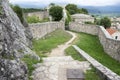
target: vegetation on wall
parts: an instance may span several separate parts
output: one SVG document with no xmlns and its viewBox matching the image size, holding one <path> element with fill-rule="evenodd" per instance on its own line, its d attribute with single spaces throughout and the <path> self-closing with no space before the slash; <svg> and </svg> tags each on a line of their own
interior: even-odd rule
<svg viewBox="0 0 120 80">
<path fill-rule="evenodd" d="M 48 22 L 49 20 L 49 18 L 45 18 L 42 20 L 38 18 L 40 17 L 34 16 L 28 16 L 27 18 L 27 22 L 30 23 L 37 23 Z"/>
<path fill-rule="evenodd" d="M 78 8 L 77 5 L 73 4 L 69 4 L 65 7 L 66 9 L 71 15 L 74 14 L 79 13 L 88 14 L 88 13 L 87 9 L 83 8 Z"/>
<path fill-rule="evenodd" d="M 49 11 L 49 13 L 52 17 L 52 20 L 55 21 L 60 21 L 62 19 L 63 15 L 63 8 L 59 6 L 52 6 Z"/>
</svg>

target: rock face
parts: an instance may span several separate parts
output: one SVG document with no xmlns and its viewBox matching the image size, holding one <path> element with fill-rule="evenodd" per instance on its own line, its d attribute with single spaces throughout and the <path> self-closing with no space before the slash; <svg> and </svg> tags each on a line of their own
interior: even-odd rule
<svg viewBox="0 0 120 80">
<path fill-rule="evenodd" d="M 8 0 L 0 0 L 0 80 L 27 80 L 27 67 L 19 58 L 23 57 L 26 54 L 30 54 L 35 58 L 39 60 L 40 58 L 33 52 L 32 52 L 30 48 L 32 47 L 32 41 L 31 43 L 32 38 L 31 33 L 29 27 L 24 27 L 21 23 L 19 19 L 13 11 L 9 5 L 9 4 Z"/>
</svg>

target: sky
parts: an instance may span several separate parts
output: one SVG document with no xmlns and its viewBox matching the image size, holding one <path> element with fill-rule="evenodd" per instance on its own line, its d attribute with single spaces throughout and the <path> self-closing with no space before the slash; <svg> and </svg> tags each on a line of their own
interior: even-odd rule
<svg viewBox="0 0 120 80">
<path fill-rule="evenodd" d="M 9 3 L 16 4 L 17 4 L 23 7 L 41 7 L 49 5 L 50 3 L 65 4 L 72 3 L 83 6 L 107 6 L 116 5 L 120 4 L 120 0 L 8 0 L 11 2 Z"/>
</svg>

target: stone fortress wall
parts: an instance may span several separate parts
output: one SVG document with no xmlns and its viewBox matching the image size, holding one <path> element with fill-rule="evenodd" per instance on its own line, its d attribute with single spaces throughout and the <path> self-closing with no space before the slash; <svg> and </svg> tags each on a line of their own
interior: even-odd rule
<svg viewBox="0 0 120 80">
<path fill-rule="evenodd" d="M 71 22 L 69 26 L 69 29 L 74 31 L 88 33 L 88 34 L 97 35 L 98 33 L 98 27 L 95 26 L 97 25 L 84 24 L 76 22 Z"/>
<path fill-rule="evenodd" d="M 105 52 L 112 57 L 117 60 L 120 61 L 120 41 L 118 40 L 113 39 L 110 35 L 102 26 L 98 27 L 99 26 L 93 25 L 83 24 L 75 22 L 71 22 L 69 26 L 69 29 L 74 31 L 87 33 L 90 34 L 94 35 L 98 35 L 100 42 L 101 43 L 103 47 Z"/>
<path fill-rule="evenodd" d="M 38 39 L 44 37 L 45 35 L 50 33 L 54 31 L 59 28 L 62 29 L 64 29 L 64 22 L 48 22 L 44 23 L 41 23 L 29 24 L 29 26 L 31 30 L 33 37 L 34 38 Z"/>
<path fill-rule="evenodd" d="M 40 19 L 43 20 L 45 18 L 49 18 L 49 14 L 48 11 L 38 11 L 40 12 L 35 12 L 27 13 L 27 16 L 36 16 Z"/>
</svg>

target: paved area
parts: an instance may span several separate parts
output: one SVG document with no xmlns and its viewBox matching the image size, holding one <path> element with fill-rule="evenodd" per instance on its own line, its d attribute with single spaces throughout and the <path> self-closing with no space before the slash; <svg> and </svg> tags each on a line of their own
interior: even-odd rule
<svg viewBox="0 0 120 80">
<path fill-rule="evenodd" d="M 67 80 L 67 74 L 66 76 L 67 69 L 80 69 L 80 70 L 85 72 L 88 68 L 89 70 L 90 63 L 86 61 L 80 62 L 75 60 L 70 56 L 65 56 L 64 54 L 64 50 L 70 46 L 71 46 L 72 41 L 76 38 L 76 35 L 74 33 L 70 32 L 67 33 L 69 33 L 73 36 L 69 41 L 62 45 L 59 45 L 57 48 L 53 49 L 49 56 L 50 57 L 44 58 L 43 59 L 43 63 L 39 63 L 35 65 L 34 65 L 36 69 L 35 70 L 34 72 L 33 70 L 33 80 Z"/>
</svg>

